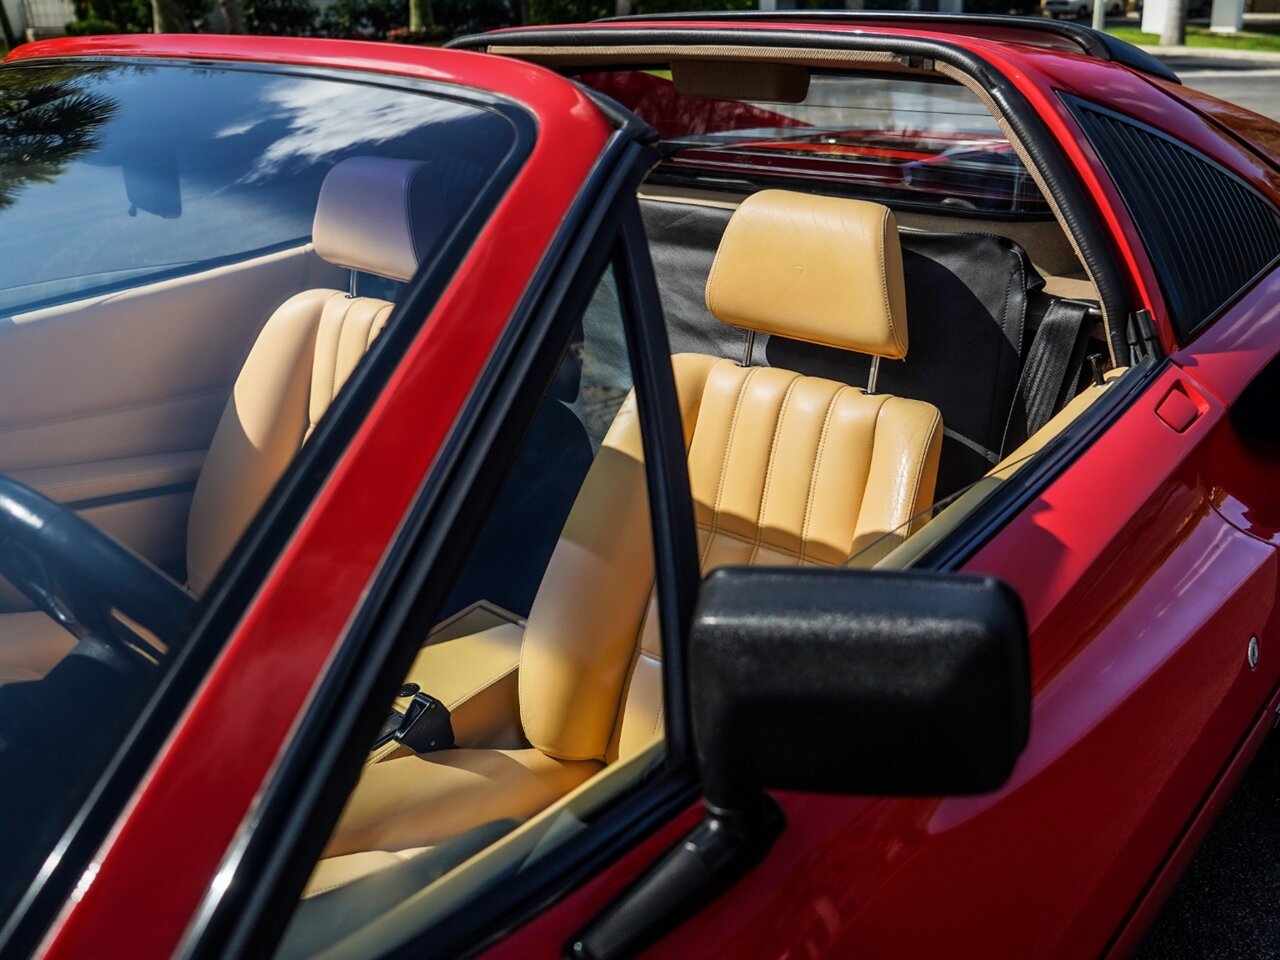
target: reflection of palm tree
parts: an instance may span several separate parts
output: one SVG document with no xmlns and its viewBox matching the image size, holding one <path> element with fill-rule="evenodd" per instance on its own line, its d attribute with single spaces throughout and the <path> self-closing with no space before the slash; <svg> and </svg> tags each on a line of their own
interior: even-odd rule
<svg viewBox="0 0 1280 960">
<path fill-rule="evenodd" d="M 67 164 L 98 145 L 97 129 L 115 113 L 117 105 L 113 97 L 86 91 L 84 82 L 94 72 L 83 67 L 22 69 L 8 70 L 0 89 L 0 209 L 12 205 L 21 189 L 29 182 L 52 182 Z"/>
</svg>

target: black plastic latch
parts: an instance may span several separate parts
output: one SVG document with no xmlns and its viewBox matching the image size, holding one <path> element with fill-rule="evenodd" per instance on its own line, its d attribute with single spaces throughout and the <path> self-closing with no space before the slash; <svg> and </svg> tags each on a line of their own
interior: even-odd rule
<svg viewBox="0 0 1280 960">
<path fill-rule="evenodd" d="M 1159 340 L 1151 313 L 1143 307 L 1130 315 L 1127 324 L 1127 342 L 1130 349 L 1130 361 L 1135 364 L 1145 359 L 1157 359 L 1160 355 Z"/>
<path fill-rule="evenodd" d="M 418 754 L 454 748 L 455 743 L 449 711 L 441 702 L 426 693 L 418 692 L 410 702 L 393 738 Z"/>
<path fill-rule="evenodd" d="M 933 71 L 935 67 L 935 61 L 931 58 L 921 56 L 912 54 L 899 56 L 898 61 L 902 66 L 913 69 L 921 69 L 927 71 Z"/>
</svg>

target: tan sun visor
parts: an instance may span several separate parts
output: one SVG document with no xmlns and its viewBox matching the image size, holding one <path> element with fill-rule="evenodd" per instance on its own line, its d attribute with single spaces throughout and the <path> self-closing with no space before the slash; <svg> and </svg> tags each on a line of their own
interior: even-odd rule
<svg viewBox="0 0 1280 960">
<path fill-rule="evenodd" d="M 809 68 L 798 64 L 762 62 L 752 63 L 749 69 L 743 69 L 743 64 L 720 60 L 676 60 L 671 63 L 672 80 L 676 89 L 682 95 L 713 99 L 725 99 L 787 103 L 802 103 L 807 96 L 810 80 Z"/>
</svg>

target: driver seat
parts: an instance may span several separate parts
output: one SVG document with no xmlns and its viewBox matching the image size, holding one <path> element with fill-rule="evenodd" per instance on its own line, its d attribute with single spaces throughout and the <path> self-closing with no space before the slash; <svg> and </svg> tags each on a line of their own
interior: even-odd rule
<svg viewBox="0 0 1280 960">
<path fill-rule="evenodd" d="M 188 518 L 187 541 L 187 588 L 198 596 L 206 590 L 293 457 L 298 453 L 355 367 L 385 325 L 394 307 L 390 301 L 319 288 L 303 291 L 286 300 L 265 322 L 238 375 L 199 474 Z M 335 164 L 322 183 L 313 222 L 312 240 L 316 254 L 330 264 L 404 283 L 450 227 L 449 181 L 427 162 L 355 156 Z M 41 678 L 75 647 L 76 639 L 42 611 L 0 614 L 0 684 Z"/>
<path fill-rule="evenodd" d="M 662 658 L 656 612 L 654 565 L 639 422 L 633 395 L 624 402 L 587 474 L 538 589 L 521 641 L 518 675 L 519 725 L 529 746 L 516 749 L 455 748 L 422 754 L 391 754 L 366 766 L 308 886 L 319 894 L 495 820 L 527 819 L 611 763 L 639 752 L 663 733 Z M 698 354 L 673 356 L 703 574 L 725 564 L 799 565 L 869 564 L 907 536 L 914 518 L 931 506 L 943 431 L 940 414 L 932 404 L 867 392 L 835 381 Z M 904 280 L 896 223 L 891 211 L 880 204 L 773 190 L 757 193 L 742 203 L 729 222 L 707 282 L 707 306 L 716 319 L 742 329 L 892 359 L 903 359 L 907 350 Z"/>
</svg>

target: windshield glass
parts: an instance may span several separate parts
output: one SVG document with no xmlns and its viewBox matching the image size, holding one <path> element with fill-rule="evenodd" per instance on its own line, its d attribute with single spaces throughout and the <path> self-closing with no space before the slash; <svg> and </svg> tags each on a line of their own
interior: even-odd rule
<svg viewBox="0 0 1280 960">
<path fill-rule="evenodd" d="M 0 67 L 0 738 L 0 918 L 13 908 L 45 863 L 181 648 L 193 609 L 274 485 L 383 327 L 401 322 L 392 309 L 420 263 L 430 271 L 437 252 L 474 234 L 516 166 L 517 132 L 508 113 L 476 103 L 476 96 L 258 68 L 69 61 Z M 314 368 L 324 367 L 324 393 L 305 388 Z M 257 406 L 269 402 L 285 413 L 255 420 Z M 358 324 L 359 347 L 342 337 Z"/>
<path fill-rule="evenodd" d="M 720 182 L 759 185 L 771 182 L 821 181 L 823 190 L 837 190 L 900 207 L 946 208 L 1035 217 L 1049 217 L 1049 207 L 989 111 L 966 88 L 952 83 L 876 75 L 807 73 L 788 100 L 696 95 L 670 70 L 583 72 L 577 79 L 624 104 L 660 132 L 666 158 L 651 177 L 653 183 Z"/>
</svg>

